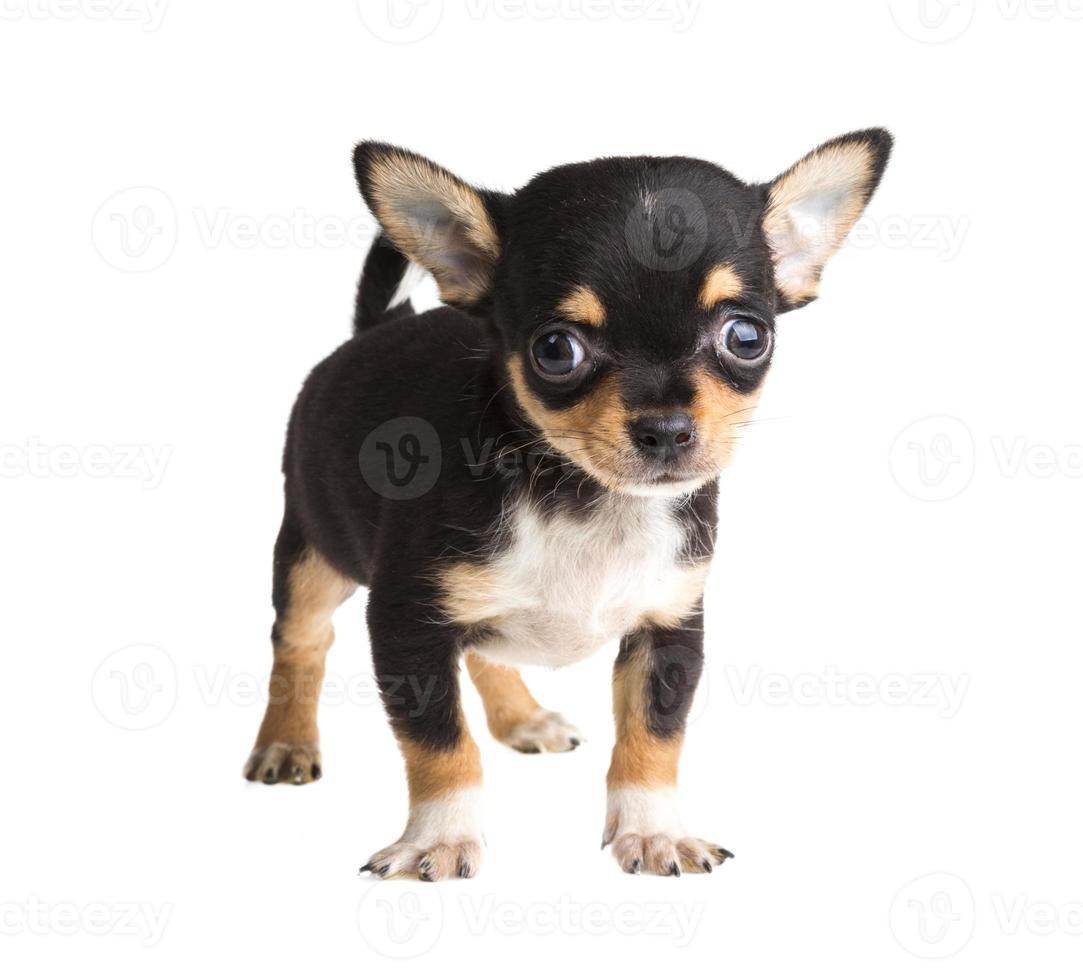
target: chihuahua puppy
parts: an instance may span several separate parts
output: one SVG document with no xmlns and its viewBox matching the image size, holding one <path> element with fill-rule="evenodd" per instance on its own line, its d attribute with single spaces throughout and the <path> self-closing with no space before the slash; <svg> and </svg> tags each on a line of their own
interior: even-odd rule
<svg viewBox="0 0 1083 980">
<path fill-rule="evenodd" d="M 291 415 L 284 456 L 285 512 L 274 553 L 271 697 L 245 775 L 265 783 L 306 784 L 322 775 L 316 709 L 335 608 L 363 584 L 375 674 L 406 764 L 410 809 L 403 836 L 369 858 L 362 871 L 430 880 L 474 876 L 482 857 L 481 760 L 460 705 L 460 664 L 464 659 L 496 739 L 523 753 L 568 751 L 581 742 L 575 727 L 534 700 L 516 668 L 572 664 L 619 638 L 613 681 L 616 741 L 608 774 L 603 840 L 626 873 L 712 872 L 731 852 L 685 831 L 675 797 L 685 722 L 704 658 L 702 596 L 718 523 L 717 479 L 754 407 L 773 353 L 776 317 L 816 298 L 824 262 L 839 248 L 881 180 L 893 140 L 885 130 L 866 130 L 826 142 L 770 183 L 749 185 L 711 163 L 685 158 L 614 158 L 556 167 L 511 194 L 478 189 L 418 154 L 382 143 L 362 142 L 353 156 L 360 190 L 383 230 L 366 259 L 357 300 L 354 336 L 310 373 Z M 433 275 L 445 306 L 416 315 L 401 283 L 413 263 Z"/>
</svg>

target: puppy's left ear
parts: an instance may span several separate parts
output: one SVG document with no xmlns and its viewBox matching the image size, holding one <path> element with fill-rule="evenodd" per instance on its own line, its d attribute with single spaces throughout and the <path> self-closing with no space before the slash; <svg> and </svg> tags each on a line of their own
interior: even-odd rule
<svg viewBox="0 0 1083 980">
<path fill-rule="evenodd" d="M 893 142 L 891 134 L 884 129 L 871 129 L 845 135 L 820 146 L 768 185 L 763 227 L 774 261 L 776 283 L 781 311 L 797 308 L 817 298 L 822 267 L 840 247 L 865 208 L 880 180 L 887 163 Z"/>
<path fill-rule="evenodd" d="M 362 195 L 395 248 L 433 275 L 445 302 L 462 307 L 476 304 L 488 294 L 501 248 L 493 212 L 502 195 L 479 190 L 423 156 L 384 143 L 364 142 L 355 147 L 354 160 L 357 179 Z"/>
</svg>

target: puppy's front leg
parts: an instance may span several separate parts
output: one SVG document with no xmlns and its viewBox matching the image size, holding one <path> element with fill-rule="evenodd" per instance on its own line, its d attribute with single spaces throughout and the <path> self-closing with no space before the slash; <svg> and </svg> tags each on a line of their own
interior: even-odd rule
<svg viewBox="0 0 1083 980">
<path fill-rule="evenodd" d="M 468 730 L 461 708 L 459 685 L 459 649 L 438 630 L 420 624 L 417 609 L 379 608 L 379 597 L 370 596 L 369 618 L 373 641 L 374 664 L 383 700 L 406 763 L 410 813 L 404 833 L 396 842 L 372 855 L 362 869 L 382 877 L 415 876 L 424 881 L 475 876 L 482 857 L 481 796 L 482 773 L 478 748 Z"/>
<path fill-rule="evenodd" d="M 697 613 L 673 629 L 649 626 L 624 637 L 614 670 L 614 709 L 616 724 L 616 741 L 607 778 L 607 817 L 602 847 L 612 844 L 614 856 L 625 872 L 673 875 L 688 872 L 710 872 L 733 854 L 719 846 L 688 835 L 680 819 L 676 802 L 677 771 L 687 715 L 702 669 L 702 613 Z"/>
</svg>

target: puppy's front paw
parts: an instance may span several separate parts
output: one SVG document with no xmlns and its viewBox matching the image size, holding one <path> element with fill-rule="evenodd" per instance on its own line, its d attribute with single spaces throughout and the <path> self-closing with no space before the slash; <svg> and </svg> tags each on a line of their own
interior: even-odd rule
<svg viewBox="0 0 1083 980">
<path fill-rule="evenodd" d="M 550 711 L 539 710 L 530 719 L 512 727 L 501 740 L 510 747 L 522 753 L 531 754 L 542 752 L 564 752 L 573 750 L 581 744 L 583 739 L 578 730 L 559 713 Z"/>
<path fill-rule="evenodd" d="M 383 878 L 415 877 L 423 881 L 438 881 L 456 877 L 471 878 L 478 872 L 482 858 L 480 798 L 480 789 L 469 789 L 453 792 L 437 798 L 414 803 L 403 835 L 397 842 L 375 853 L 360 870 Z"/>
<path fill-rule="evenodd" d="M 422 881 L 439 881 L 456 877 L 463 878 L 473 878 L 481 864 L 482 848 L 480 841 L 467 839 L 453 842 L 439 842 L 423 846 L 407 840 L 402 840 L 375 853 L 359 871 L 370 872 L 381 878 L 414 877 Z"/>
<path fill-rule="evenodd" d="M 679 876 L 683 873 L 710 873 L 734 854 L 720 846 L 686 834 L 677 814 L 673 791 L 628 787 L 609 791 L 606 826 L 602 847 L 611 845 L 614 857 L 625 873 Z"/>
<path fill-rule="evenodd" d="M 711 873 L 716 866 L 733 857 L 732 853 L 716 845 L 695 837 L 676 837 L 666 834 L 644 835 L 630 833 L 619 836 L 613 843 L 613 854 L 624 872 L 635 874 L 644 873 L 677 876 L 684 872 L 697 873 Z"/>
<path fill-rule="evenodd" d="M 300 785 L 318 780 L 323 775 L 319 747 L 315 744 L 298 745 L 276 742 L 262 748 L 256 748 L 249 757 L 244 770 L 245 778 L 250 781 L 260 781 L 266 784 L 285 783 L 295 785 Z"/>
</svg>

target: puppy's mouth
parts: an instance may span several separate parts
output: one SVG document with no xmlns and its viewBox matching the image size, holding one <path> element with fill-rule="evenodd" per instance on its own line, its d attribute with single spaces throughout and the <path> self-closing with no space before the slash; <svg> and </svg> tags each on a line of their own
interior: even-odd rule
<svg viewBox="0 0 1083 980">
<path fill-rule="evenodd" d="M 693 492 L 717 476 L 718 472 L 689 468 L 672 468 L 659 472 L 647 473 L 635 479 L 621 478 L 615 480 L 614 489 L 638 496 L 676 496 Z"/>
</svg>

